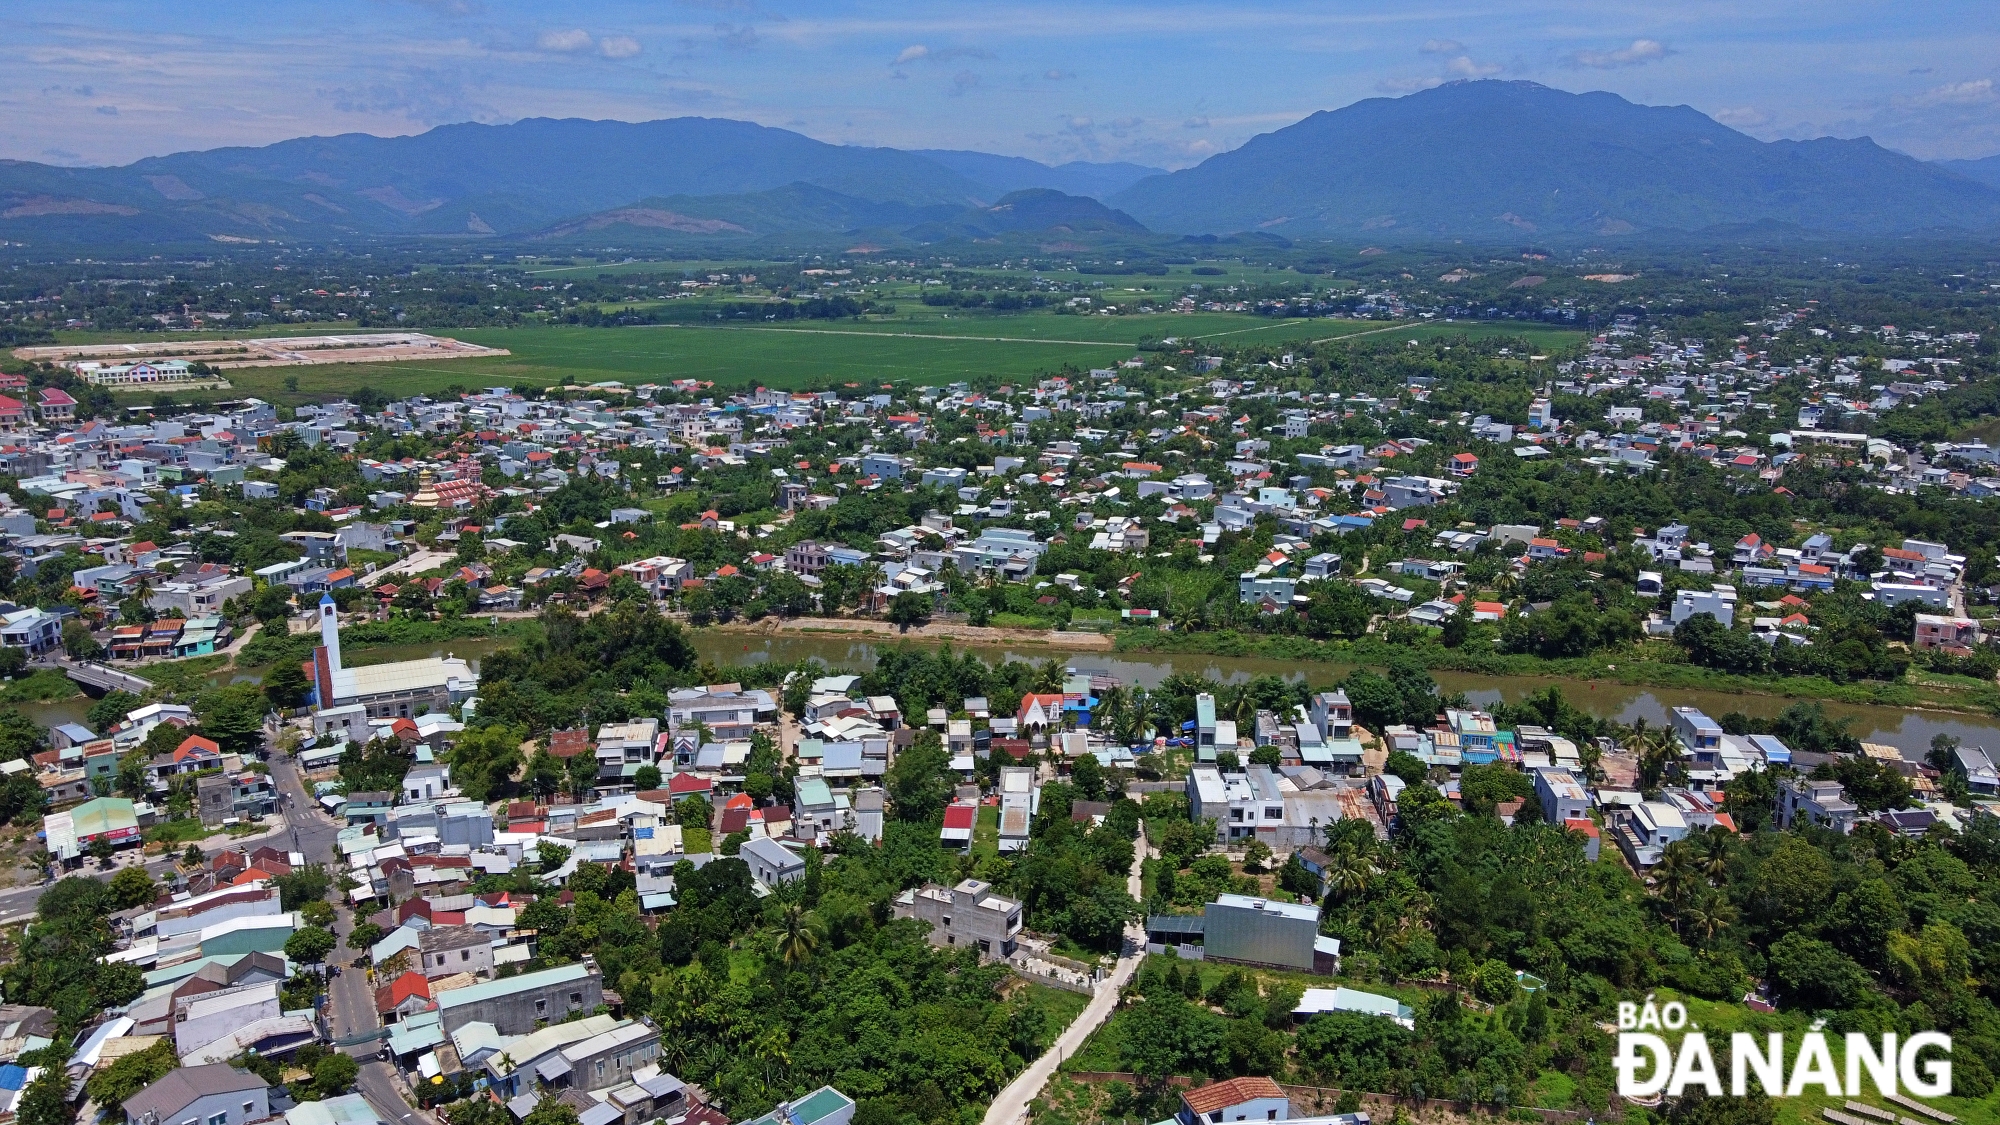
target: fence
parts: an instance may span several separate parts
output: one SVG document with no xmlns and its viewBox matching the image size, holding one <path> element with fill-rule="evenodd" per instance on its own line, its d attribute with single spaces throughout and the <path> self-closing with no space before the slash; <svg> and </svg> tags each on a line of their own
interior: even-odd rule
<svg viewBox="0 0 2000 1125">
<path fill-rule="evenodd" d="M 1046 973 L 1033 971 L 1033 969 L 1010 961 L 1007 966 L 1014 975 L 1026 981 L 1039 985 L 1056 988 L 1088 996 L 1095 996 L 1097 989 L 1095 983 L 1088 983 L 1051 972 Z"/>
</svg>

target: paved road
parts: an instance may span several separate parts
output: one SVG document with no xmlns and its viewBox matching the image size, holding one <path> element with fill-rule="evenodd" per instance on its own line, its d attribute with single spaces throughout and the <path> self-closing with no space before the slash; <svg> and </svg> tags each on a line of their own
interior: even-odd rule
<svg viewBox="0 0 2000 1125">
<path fill-rule="evenodd" d="M 323 862 L 330 858 L 337 829 L 325 816 L 316 812 L 310 798 L 306 796 L 288 759 L 275 755 L 270 764 L 273 776 L 291 797 L 282 817 L 262 834 L 237 837 L 219 834 L 197 842 L 206 854 L 231 846 L 257 847 L 267 845 L 305 852 Z M 172 872 L 181 850 L 143 861 L 137 850 L 116 853 L 113 867 L 106 869 L 92 859 L 75 871 L 67 873 L 108 880 L 128 866 L 142 866 L 158 880 Z M 38 883 L 0 891 L 0 923 L 9 923 L 30 917 L 41 894 L 49 887 Z"/>
<path fill-rule="evenodd" d="M 1146 954 L 1144 929 L 1136 924 L 1126 928 L 1125 950 L 1109 977 L 1102 981 L 1083 1012 L 1062 1032 L 1055 1044 L 998 1094 L 983 1118 L 983 1125 L 1016 1125 L 1027 1120 L 1029 1105 L 1053 1077 L 1062 1060 L 1072 1056 L 1115 1010 L 1122 988 L 1129 982 Z M 1142 902 L 1142 862 L 1150 852 L 1142 823 L 1134 860 L 1128 876 L 1128 889 L 1134 899 Z"/>
<path fill-rule="evenodd" d="M 358 919 L 344 901 L 338 903 L 334 931 L 339 943 L 329 961 L 342 969 L 341 975 L 330 980 L 326 1019 L 331 1036 L 339 1038 L 379 1028 L 364 954 L 348 949 L 347 939 Z M 274 755 L 271 772 L 287 799 L 287 816 L 295 850 L 303 852 L 308 860 L 338 869 L 335 846 L 340 826 L 311 799 L 290 759 Z M 432 1113 L 410 1107 L 403 1080 L 390 1065 L 375 1058 L 380 1044 L 366 1043 L 343 1049 L 363 1063 L 356 1087 L 383 1121 L 393 1125 L 439 1125 Z"/>
<path fill-rule="evenodd" d="M 35 662 L 36 666 L 58 669 L 79 682 L 102 688 L 123 690 L 133 694 L 143 694 L 153 686 L 151 682 L 143 678 L 95 661 L 77 662 L 57 651 Z"/>
</svg>

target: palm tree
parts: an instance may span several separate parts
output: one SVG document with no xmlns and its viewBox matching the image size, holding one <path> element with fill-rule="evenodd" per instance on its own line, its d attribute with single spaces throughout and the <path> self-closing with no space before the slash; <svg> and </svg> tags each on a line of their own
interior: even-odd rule
<svg viewBox="0 0 2000 1125">
<path fill-rule="evenodd" d="M 1051 694 L 1061 691 L 1064 678 L 1064 668 L 1060 661 L 1049 659 L 1040 663 L 1036 668 L 1034 679 L 1034 689 L 1036 694 Z"/>
<path fill-rule="evenodd" d="M 1640 737 L 1637 745 L 1641 789 L 1655 789 L 1679 760 L 1680 745 L 1676 736 L 1667 728 L 1659 728 Z"/>
<path fill-rule="evenodd" d="M 1223 689 L 1218 714 L 1238 724 L 1239 735 L 1253 734 L 1256 712 L 1256 701 L 1247 682 L 1227 686 Z"/>
<path fill-rule="evenodd" d="M 1126 698 L 1126 702 L 1117 722 L 1115 733 L 1128 746 L 1137 744 L 1146 729 L 1148 708 L 1147 692 L 1140 688 L 1132 688 Z"/>
<path fill-rule="evenodd" d="M 1660 861 L 1653 870 L 1662 901 L 1677 915 L 1694 898 L 1703 881 L 1694 848 L 1683 840 L 1675 840 L 1664 849 Z"/>
<path fill-rule="evenodd" d="M 778 950 L 783 961 L 789 966 L 798 967 L 811 960 L 819 945 L 819 935 L 810 916 L 800 904 L 794 903 L 786 906 L 781 917 Z"/>
<path fill-rule="evenodd" d="M 1711 941 L 1721 931 L 1737 921 L 1738 911 L 1721 893 L 1712 890 L 1684 908 L 1682 919 L 1690 931 L 1701 936 L 1704 941 Z"/>
<path fill-rule="evenodd" d="M 1699 846 L 1699 868 L 1712 885 L 1719 885 L 1723 882 L 1732 853 L 1729 834 L 1719 826 L 1712 826 L 1704 833 Z"/>
<path fill-rule="evenodd" d="M 1186 631 L 1200 627 L 1204 617 L 1204 603 L 1190 599 L 1183 599 L 1171 605 L 1168 611 L 1168 619 L 1172 628 L 1177 631 Z"/>
<path fill-rule="evenodd" d="M 1330 858 L 1331 862 L 1326 870 L 1325 877 L 1331 892 L 1342 899 L 1365 892 L 1378 871 L 1371 856 L 1358 847 L 1343 844 Z"/>
<path fill-rule="evenodd" d="M 1092 715 L 1092 726 L 1101 731 L 1116 731 L 1122 721 L 1128 705 L 1128 697 L 1126 689 L 1120 685 L 1113 685 L 1102 692 L 1098 697 L 1097 706 Z"/>
</svg>

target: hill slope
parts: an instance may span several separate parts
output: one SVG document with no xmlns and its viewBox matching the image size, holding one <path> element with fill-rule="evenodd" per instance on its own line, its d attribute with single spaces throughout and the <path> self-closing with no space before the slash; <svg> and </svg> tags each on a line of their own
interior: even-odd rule
<svg viewBox="0 0 2000 1125">
<path fill-rule="evenodd" d="M 923 222 L 947 220 L 962 210 L 946 204 L 921 205 L 866 200 L 802 182 L 763 192 L 722 195 L 649 197 L 636 203 L 566 220 L 529 236 L 535 241 L 569 241 L 594 236 L 602 230 L 617 240 L 673 243 L 700 240 L 742 240 L 784 235 L 870 231 L 898 231 Z"/>
<path fill-rule="evenodd" d="M 1957 173 L 2000 189 L 2000 154 L 1984 158 L 1976 159 L 1939 161 L 1939 165 Z"/>
<path fill-rule="evenodd" d="M 122 168 L 67 169 L 22 162 L 0 162 L 0 236 L 34 240 L 74 236 L 164 240 L 213 237 L 334 237 L 343 234 L 525 233 L 563 219 L 655 196 L 755 193 L 801 182 L 868 201 L 963 207 L 992 195 L 938 163 L 903 151 L 830 145 L 789 131 L 729 120 L 682 118 L 633 124 L 613 121 L 533 119 L 502 126 L 467 124 L 440 127 L 416 136 L 384 138 L 361 134 L 296 139 L 261 148 L 231 148 L 150 158 Z"/>
<path fill-rule="evenodd" d="M 1944 169 L 1887 151 L 1866 139 L 1762 142 L 1721 125 L 1690 107 L 1641 107 L 1610 93 L 1572 94 L 1525 82 L 1470 81 L 1396 98 L 1371 99 L 1309 117 L 1186 170 L 1144 180 L 1106 200 L 1156 230 L 1197 233 L 1263 229 L 1286 235 L 1419 239 L 1692 230 L 1723 224 L 1779 223 L 1828 233 L 1879 234 L 1935 228 L 2000 229 L 2000 192 Z"/>
<path fill-rule="evenodd" d="M 976 183 L 994 197 L 1029 188 L 1048 188 L 1068 194 L 1102 199 L 1149 176 L 1165 174 L 1163 169 L 1125 162 L 1097 163 L 1078 161 L 1052 166 L 1028 159 L 961 150 L 912 150 L 914 154 L 930 159 Z"/>
<path fill-rule="evenodd" d="M 1040 235 L 1101 240 L 1106 237 L 1151 238 L 1150 232 L 1126 215 L 1091 199 L 1048 189 L 1029 189 L 1010 193 L 992 205 L 967 208 L 864 200 L 802 182 L 769 191 L 726 195 L 653 197 L 635 203 L 565 220 L 530 236 L 536 241 L 569 241 L 597 237 L 627 242 L 668 243 L 751 240 L 815 235 L 865 235 L 889 241 L 931 243 L 994 238 L 1009 235 Z"/>
</svg>

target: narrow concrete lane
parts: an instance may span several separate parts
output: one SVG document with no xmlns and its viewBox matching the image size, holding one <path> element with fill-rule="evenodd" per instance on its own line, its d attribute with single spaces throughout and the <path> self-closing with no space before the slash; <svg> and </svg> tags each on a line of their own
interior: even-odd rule
<svg viewBox="0 0 2000 1125">
<path fill-rule="evenodd" d="M 1116 1009 L 1121 989 L 1130 981 L 1145 955 L 1145 934 L 1142 926 L 1134 924 L 1125 930 L 1125 949 L 1111 974 L 1101 983 L 1085 1009 L 1059 1036 L 1056 1042 L 995 1097 L 983 1119 L 983 1125 L 1016 1125 L 1027 1120 L 1029 1106 L 1053 1077 L 1062 1060 L 1073 1056 Z M 1129 894 L 1143 905 L 1142 862 L 1151 853 L 1142 822 L 1128 881 Z"/>
</svg>

